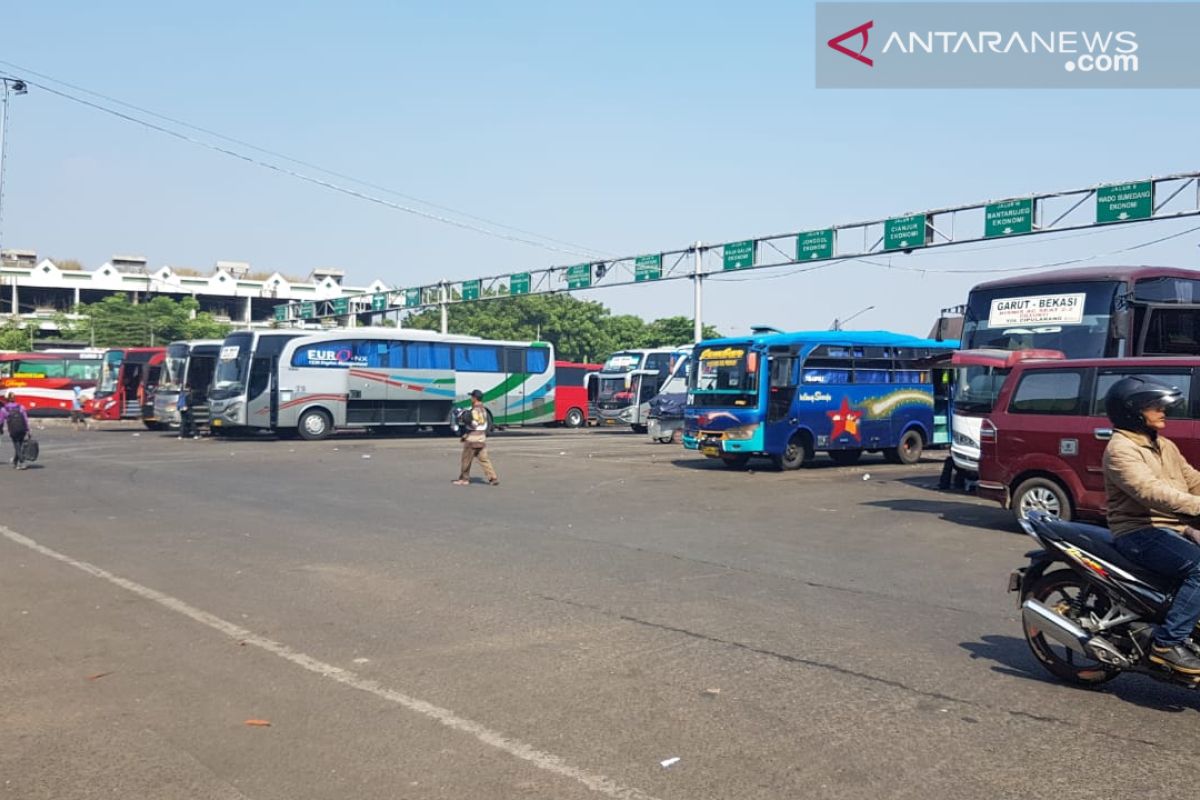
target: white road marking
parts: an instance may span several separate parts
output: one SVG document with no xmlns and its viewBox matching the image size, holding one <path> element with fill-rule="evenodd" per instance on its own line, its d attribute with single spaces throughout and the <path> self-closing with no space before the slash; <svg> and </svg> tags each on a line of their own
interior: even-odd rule
<svg viewBox="0 0 1200 800">
<path fill-rule="evenodd" d="M 401 706 L 457 731 L 469 734 L 481 742 L 530 763 L 538 768 L 575 781 L 600 794 L 621 800 L 657 800 L 638 788 L 624 786 L 602 775 L 573 766 L 560 757 L 536 748 L 446 709 L 381 685 L 376 681 L 364 678 L 353 672 L 324 662 L 194 607 L 181 600 L 110 572 L 88 562 L 78 560 L 43 545 L 4 526 L 0 526 L 0 534 L 8 540 L 106 581 L 195 621 L 246 645 L 258 647 L 310 672 Z"/>
</svg>

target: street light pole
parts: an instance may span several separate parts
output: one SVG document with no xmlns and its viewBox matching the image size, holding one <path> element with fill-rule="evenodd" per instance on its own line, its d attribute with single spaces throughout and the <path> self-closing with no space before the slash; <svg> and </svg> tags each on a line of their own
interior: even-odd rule
<svg viewBox="0 0 1200 800">
<path fill-rule="evenodd" d="M 844 325 L 860 315 L 874 308 L 874 306 L 870 305 L 860 310 L 843 320 L 835 318 L 830 330 L 838 331 L 842 330 Z"/>
<path fill-rule="evenodd" d="M 0 78 L 0 244 L 2 244 L 2 234 L 4 187 L 5 161 L 7 142 L 6 132 L 8 115 L 8 104 L 10 94 L 21 95 L 27 93 L 27 87 L 24 81 L 10 78 Z"/>
</svg>

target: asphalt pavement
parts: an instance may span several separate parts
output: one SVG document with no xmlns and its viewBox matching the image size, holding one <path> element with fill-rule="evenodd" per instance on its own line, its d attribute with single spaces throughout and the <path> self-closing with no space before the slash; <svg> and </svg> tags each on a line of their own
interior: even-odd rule
<svg viewBox="0 0 1200 800">
<path fill-rule="evenodd" d="M 459 443 L 436 435 L 340 436 L 327 441 L 183 440 L 119 424 L 81 433 L 55 424 L 38 433 L 43 453 L 36 469 L 0 472 L 0 797 L 27 798 L 664 798 L 1045 798 L 1192 797 L 1200 695 L 1135 676 L 1122 676 L 1102 691 L 1074 690 L 1043 675 L 1025 647 L 1007 577 L 1031 545 L 1001 508 L 966 495 L 936 491 L 940 459 L 904 468 L 869 457 L 853 468 L 819 462 L 799 472 L 777 473 L 763 463 L 744 473 L 632 433 L 604 430 L 504 431 L 490 445 L 502 485 L 454 486 Z"/>
</svg>

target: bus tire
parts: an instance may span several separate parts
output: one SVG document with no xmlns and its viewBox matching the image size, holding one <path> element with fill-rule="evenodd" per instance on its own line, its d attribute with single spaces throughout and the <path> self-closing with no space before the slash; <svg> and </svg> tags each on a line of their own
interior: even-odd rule
<svg viewBox="0 0 1200 800">
<path fill-rule="evenodd" d="M 862 453 L 862 449 L 845 449 L 843 450 L 832 450 L 828 451 L 829 457 L 835 464 L 845 466 L 856 464 L 860 460 Z"/>
<path fill-rule="evenodd" d="M 911 465 L 919 461 L 923 451 L 924 440 L 920 432 L 915 429 L 908 429 L 901 437 L 897 447 L 884 449 L 884 455 L 886 460 L 892 463 Z"/>
<path fill-rule="evenodd" d="M 586 420 L 585 416 L 582 410 L 576 407 L 569 409 L 564 417 L 563 422 L 564 426 L 568 428 L 578 428 L 583 426 Z"/>
<path fill-rule="evenodd" d="M 782 471 L 796 470 L 808 464 L 813 459 L 813 450 L 811 442 L 807 435 L 801 433 L 793 436 L 789 441 L 783 454 L 771 457 L 775 466 Z"/>
<path fill-rule="evenodd" d="M 332 431 L 332 422 L 328 413 L 321 409 L 307 409 L 301 416 L 298 422 L 298 432 L 303 439 L 311 441 L 326 439 Z"/>
</svg>

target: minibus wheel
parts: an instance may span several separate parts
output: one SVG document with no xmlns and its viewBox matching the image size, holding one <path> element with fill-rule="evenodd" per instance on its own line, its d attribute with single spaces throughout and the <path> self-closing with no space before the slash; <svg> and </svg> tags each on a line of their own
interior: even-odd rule
<svg viewBox="0 0 1200 800">
<path fill-rule="evenodd" d="M 324 439 L 332 432 L 332 423 L 328 414 L 320 409 L 309 409 L 301 415 L 298 425 L 298 432 L 302 438 L 312 441 Z"/>
<path fill-rule="evenodd" d="M 585 418 L 581 409 L 574 407 L 568 410 L 563 421 L 566 428 L 579 428 L 584 424 Z"/>
<path fill-rule="evenodd" d="M 902 435 L 896 448 L 888 448 L 884 450 L 885 459 L 890 462 L 909 465 L 917 463 L 922 455 L 924 442 L 921 433 L 915 429 L 910 429 Z"/>
<path fill-rule="evenodd" d="M 786 471 L 799 469 L 813 459 L 813 449 L 807 436 L 797 433 L 788 443 L 783 453 L 772 457 L 773 462 L 778 469 Z"/>
</svg>

